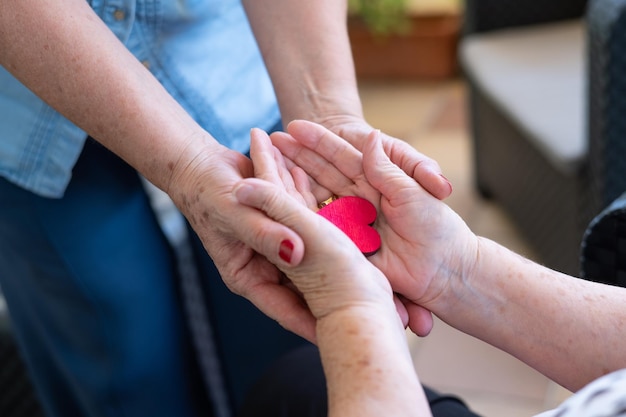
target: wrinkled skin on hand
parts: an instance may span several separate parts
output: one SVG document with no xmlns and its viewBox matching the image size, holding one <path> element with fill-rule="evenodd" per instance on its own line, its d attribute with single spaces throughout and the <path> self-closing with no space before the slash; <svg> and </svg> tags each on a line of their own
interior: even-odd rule
<svg viewBox="0 0 626 417">
<path fill-rule="evenodd" d="M 380 251 L 369 259 L 389 278 L 393 288 L 402 298 L 409 313 L 409 326 L 418 335 L 427 335 L 432 327 L 432 317 L 426 306 L 437 297 L 433 293 L 442 280 L 435 279 L 445 273 L 462 273 L 463 267 L 454 265 L 455 256 L 446 256 L 451 238 L 457 238 L 460 232 L 462 237 L 469 231 L 462 220 L 445 205 L 428 193 L 413 179 L 391 162 L 383 148 L 378 132 L 373 132 L 361 146 L 365 153 L 365 161 L 363 154 L 320 126 L 300 121 L 291 124 L 288 129 L 289 135 L 280 133 L 271 135 L 273 142 L 286 156 L 312 176 L 314 180 L 340 195 L 358 195 L 374 203 L 380 212 L 376 225 L 383 239 L 383 245 Z M 468 237 L 471 252 L 472 238 Z M 316 173 L 324 172 L 323 178 Z"/>
<path fill-rule="evenodd" d="M 436 311 L 440 295 L 444 293 L 452 286 L 452 282 L 463 281 L 473 267 L 477 256 L 477 238 L 458 215 L 445 204 L 433 197 L 388 159 L 375 133 L 364 148 L 363 165 L 366 178 L 372 186 L 381 192 L 380 206 L 382 214 L 377 225 L 383 241 L 383 248 L 370 260 L 385 273 L 395 291 L 405 297 L 406 305 L 410 318 L 409 326 L 419 336 L 423 330 L 419 321 L 424 319 L 424 309 Z"/>
<path fill-rule="evenodd" d="M 232 194 L 233 187 L 244 178 L 248 178 L 254 176 L 254 169 L 250 160 L 239 153 L 224 148 L 219 152 L 214 152 L 198 155 L 193 162 L 177 171 L 170 187 L 169 194 L 199 237 L 208 253 L 215 263 L 225 283 L 231 291 L 244 297 L 250 301 L 268 316 L 280 322 L 283 327 L 310 339 L 314 338 L 313 321 L 299 294 L 286 284 L 283 274 L 262 255 L 253 250 L 246 242 L 254 241 L 256 234 L 267 227 L 271 228 L 276 224 L 258 210 L 240 204 Z"/>
<path fill-rule="evenodd" d="M 413 178 L 425 189 L 435 197 L 442 200 L 450 196 L 452 189 L 450 182 L 442 175 L 441 168 L 435 160 L 419 152 L 413 147 L 404 141 L 380 131 L 380 138 L 385 152 L 393 163 L 402 169 L 408 176 Z M 362 152 L 370 134 L 374 129 L 361 118 L 344 116 L 327 119 L 320 124 L 355 147 L 358 151 Z"/>
<path fill-rule="evenodd" d="M 382 273 L 369 262 L 347 236 L 323 217 L 316 215 L 314 211 L 306 209 L 294 198 L 285 193 L 281 186 L 257 179 L 248 179 L 235 189 L 235 194 L 241 202 L 261 210 L 276 221 L 286 226 L 297 235 L 287 237 L 290 241 L 295 240 L 294 248 L 298 251 L 289 263 L 280 257 L 277 245 L 282 240 L 276 239 L 269 233 L 265 234 L 267 246 L 259 247 L 259 251 L 266 252 L 268 258 L 283 271 L 302 295 L 315 320 L 319 320 L 336 311 L 366 304 L 392 303 L 393 295 L 389 283 Z"/>
<path fill-rule="evenodd" d="M 404 307 L 393 295 L 389 283 L 382 273 L 371 264 L 351 240 L 334 225 L 315 212 L 317 207 L 307 175 L 297 167 L 288 172 L 284 157 L 271 143 L 268 136 L 258 129 L 252 133 L 251 155 L 254 163 L 256 178 L 242 181 L 234 192 L 240 202 L 260 210 L 278 222 L 271 228 L 258 229 L 257 239 L 252 243 L 256 251 L 263 254 L 289 277 L 290 281 L 285 284 L 301 295 L 310 313 L 312 323 L 336 311 L 366 304 L 377 305 L 393 302 L 403 324 L 407 324 L 408 316 Z M 292 243 L 293 251 L 287 260 L 280 256 L 282 243 L 286 240 Z"/>
<path fill-rule="evenodd" d="M 175 168 L 168 192 L 199 237 L 208 253 L 214 261 L 225 283 L 230 290 L 248 299 L 267 315 L 276 320 L 284 327 L 310 340 L 314 340 L 314 320 L 300 294 L 289 285 L 282 273 L 263 256 L 251 248 L 260 238 L 262 231 L 275 227 L 276 223 L 257 210 L 238 203 L 232 194 L 233 187 L 242 179 L 254 176 L 254 168 L 250 160 L 239 153 L 220 147 L 219 151 L 197 152 L 186 166 Z M 309 191 L 300 202 L 312 208 L 335 192 L 341 195 L 357 195 L 376 200 L 378 193 L 370 187 L 364 179 L 357 184 L 350 177 L 354 175 L 364 176 L 360 167 L 361 153 L 342 140 L 346 148 L 355 151 L 341 154 L 345 161 L 336 160 L 335 163 L 356 170 L 347 176 L 339 171 L 331 169 L 320 171 L 314 179 L 296 171 L 294 182 L 307 182 Z M 403 165 L 403 169 L 432 184 L 432 192 L 443 198 L 451 192 L 450 184 L 441 177 L 437 163 L 416 153 L 413 148 L 396 140 L 388 139 L 389 149 Z M 344 124 L 341 130 L 362 148 L 366 142 L 361 135 L 366 125 L 357 123 Z M 427 333 L 432 325 L 430 314 L 419 307 L 411 306 L 414 317 L 424 317 L 418 321 L 425 323 L 419 333 Z M 285 170 L 293 167 L 293 162 L 288 160 Z M 300 195 L 293 186 L 290 193 L 295 196 Z M 275 160 L 275 154 L 267 157 Z M 276 179 L 269 180 L 277 184 Z"/>
</svg>

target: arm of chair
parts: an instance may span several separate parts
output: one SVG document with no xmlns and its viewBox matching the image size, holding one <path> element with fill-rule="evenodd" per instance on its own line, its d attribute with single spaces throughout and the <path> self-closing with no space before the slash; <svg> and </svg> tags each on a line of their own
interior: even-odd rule
<svg viewBox="0 0 626 417">
<path fill-rule="evenodd" d="M 515 0 L 465 0 L 465 25 L 464 30 L 466 34 L 478 32 L 483 32 L 501 28 L 526 25 L 574 18 L 583 16 L 588 0 L 529 0 L 525 1 Z"/>
<path fill-rule="evenodd" d="M 590 183 L 588 218 L 598 213 L 612 202 L 626 189 L 626 124 L 623 119 L 626 112 L 626 34 L 626 0 L 590 0 L 587 15 L 588 39 L 588 109 L 589 159 L 588 164 Z"/>
<path fill-rule="evenodd" d="M 581 250 L 581 278 L 589 280 L 619 286 L 626 286 L 626 191 L 610 205 L 591 221 L 584 235 Z"/>
</svg>

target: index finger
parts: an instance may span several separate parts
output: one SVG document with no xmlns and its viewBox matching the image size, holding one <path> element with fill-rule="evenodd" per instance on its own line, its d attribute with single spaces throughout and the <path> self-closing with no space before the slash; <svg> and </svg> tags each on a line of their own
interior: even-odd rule
<svg viewBox="0 0 626 417">
<path fill-rule="evenodd" d="M 316 182 L 338 194 L 346 194 L 346 190 L 353 194 L 366 197 L 369 193 L 371 198 L 376 193 L 368 184 L 364 174 L 362 164 L 363 158 L 362 153 L 346 141 L 320 125 L 308 121 L 298 120 L 290 123 L 287 130 L 289 134 L 276 134 L 271 136 L 273 143 L 285 155 L 308 173 Z"/>
</svg>

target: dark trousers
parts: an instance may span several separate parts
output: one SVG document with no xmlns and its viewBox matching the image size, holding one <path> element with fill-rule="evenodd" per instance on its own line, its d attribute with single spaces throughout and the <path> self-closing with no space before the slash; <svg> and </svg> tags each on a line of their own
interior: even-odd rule
<svg viewBox="0 0 626 417">
<path fill-rule="evenodd" d="M 0 178 L 0 286 L 7 300 L 15 335 L 44 409 L 49 417 L 120 416 L 183 417 L 210 414 L 182 306 L 177 281 L 176 259 L 156 220 L 137 173 L 125 163 L 95 142 L 89 140 L 73 172 L 73 178 L 63 199 L 50 199 L 39 197 Z M 253 382 L 277 357 L 306 342 L 283 329 L 243 299 L 228 292 L 207 255 L 197 246 L 196 256 L 198 271 L 204 282 L 228 393 L 234 408 L 238 405 Z"/>
</svg>

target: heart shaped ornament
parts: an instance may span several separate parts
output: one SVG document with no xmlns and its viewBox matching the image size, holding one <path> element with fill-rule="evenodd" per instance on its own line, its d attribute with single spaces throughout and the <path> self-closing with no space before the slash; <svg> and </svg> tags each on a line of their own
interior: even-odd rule
<svg viewBox="0 0 626 417">
<path fill-rule="evenodd" d="M 357 246 L 365 256 L 370 256 L 377 252 L 381 246 L 381 239 L 379 234 L 372 226 L 377 216 L 376 208 L 369 201 L 359 197 L 351 196 L 347 196 L 336 199 L 319 210 L 317 213 L 331 222 L 346 234 Z"/>
</svg>

